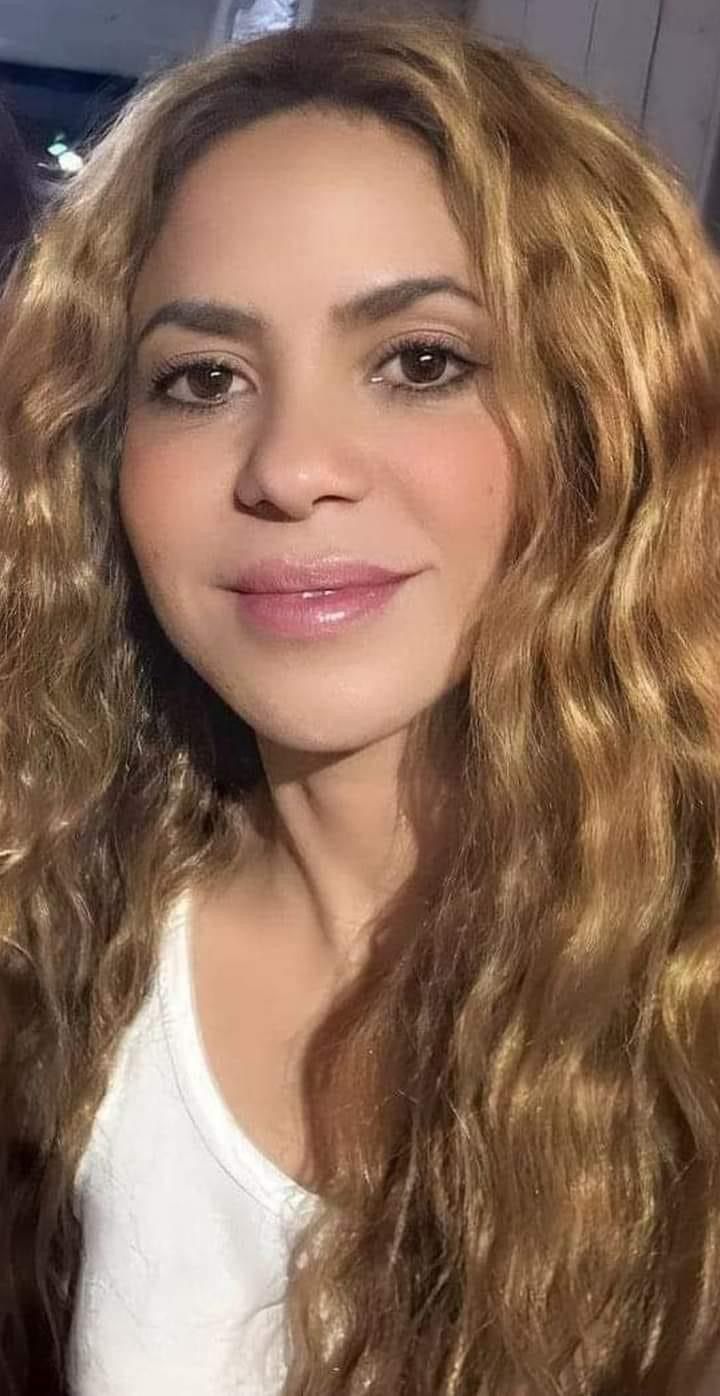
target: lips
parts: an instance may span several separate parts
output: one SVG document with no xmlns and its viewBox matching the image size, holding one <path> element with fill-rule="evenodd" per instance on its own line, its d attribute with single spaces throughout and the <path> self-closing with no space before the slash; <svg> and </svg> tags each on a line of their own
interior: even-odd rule
<svg viewBox="0 0 720 1396">
<path fill-rule="evenodd" d="M 232 583 L 231 589 L 242 594 L 261 594 L 268 595 L 326 593 L 384 586 L 412 575 L 411 569 L 393 568 L 360 561 L 324 559 L 301 563 L 278 559 L 259 562 L 243 570 Z"/>
<path fill-rule="evenodd" d="M 389 607 L 395 595 L 419 570 L 403 571 L 365 562 L 323 559 L 303 564 L 282 560 L 265 561 L 244 569 L 229 589 L 234 593 L 239 616 L 257 633 L 276 638 L 304 640 L 337 634 L 380 615 Z"/>
</svg>

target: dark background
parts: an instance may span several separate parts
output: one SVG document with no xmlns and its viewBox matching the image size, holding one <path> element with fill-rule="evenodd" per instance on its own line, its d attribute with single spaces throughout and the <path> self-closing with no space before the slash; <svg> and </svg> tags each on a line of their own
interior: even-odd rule
<svg viewBox="0 0 720 1396">
<path fill-rule="evenodd" d="M 55 163 L 47 154 L 47 148 L 57 134 L 64 132 L 69 147 L 76 148 L 100 132 L 111 120 L 135 85 L 136 78 L 14 63 L 0 63 L 0 92 L 15 121 L 34 162 L 52 167 Z"/>
<path fill-rule="evenodd" d="M 65 178 L 46 148 L 61 131 L 70 147 L 81 147 L 109 123 L 140 77 L 232 38 L 235 25 L 255 27 L 282 10 L 303 25 L 338 16 L 438 13 L 464 21 L 470 30 L 502 43 L 519 44 L 549 63 L 557 72 L 619 109 L 669 160 L 699 204 L 709 230 L 720 244 L 720 0 L 0 0 L 0 96 L 11 110 L 35 162 L 56 178 Z"/>
</svg>

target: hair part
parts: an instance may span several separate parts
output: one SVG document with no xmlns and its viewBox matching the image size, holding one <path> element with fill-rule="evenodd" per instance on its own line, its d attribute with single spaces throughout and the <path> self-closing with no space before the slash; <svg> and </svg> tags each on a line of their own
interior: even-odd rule
<svg viewBox="0 0 720 1396">
<path fill-rule="evenodd" d="M 369 967 L 319 1031 L 306 1064 L 306 1096 L 323 1206 L 293 1255 L 288 1315 L 291 1361 L 284 1396 L 351 1396 L 369 1389 L 425 1396 L 613 1396 L 688 1391 L 716 1342 L 720 1304 L 719 1041 L 720 582 L 716 524 L 720 502 L 720 294 L 717 262 L 676 179 L 624 124 L 520 52 L 498 50 L 449 24 L 373 23 L 287 32 L 192 61 L 157 79 L 135 97 L 76 178 L 12 278 L 0 324 L 4 408 L 0 427 L 4 704 L 0 729 L 0 988 L 8 1031 L 1 1045 L 0 1189 L 7 1200 L 0 1229 L 0 1344 L 8 1390 L 23 1391 L 61 1367 L 81 1238 L 72 1215 L 72 1178 L 123 1031 L 150 984 L 167 907 L 186 881 L 214 876 L 238 854 L 251 792 L 263 780 L 253 736 L 171 649 L 146 605 L 117 519 L 117 472 L 123 432 L 128 308 L 134 282 L 184 173 L 217 139 L 276 113 L 308 107 L 374 117 L 416 136 L 432 154 L 494 326 L 494 408 L 514 453 L 516 512 L 501 574 L 474 621 L 474 663 L 458 710 L 456 818 L 448 858 L 432 860 L 422 905 L 401 897 L 377 923 Z"/>
</svg>

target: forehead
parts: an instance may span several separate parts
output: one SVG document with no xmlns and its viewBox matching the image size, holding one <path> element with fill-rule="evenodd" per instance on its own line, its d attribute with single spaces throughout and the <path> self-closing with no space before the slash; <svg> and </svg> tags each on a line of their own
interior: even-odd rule
<svg viewBox="0 0 720 1396">
<path fill-rule="evenodd" d="M 338 300 L 375 281 L 417 274 L 467 275 L 467 254 L 463 239 L 451 216 L 431 152 L 412 133 L 385 124 L 372 115 L 303 110 L 275 115 L 221 139 L 184 175 L 169 206 L 160 234 L 142 269 L 135 297 L 135 309 L 181 294 L 227 299 L 230 292 L 271 305 L 304 298 Z"/>
</svg>

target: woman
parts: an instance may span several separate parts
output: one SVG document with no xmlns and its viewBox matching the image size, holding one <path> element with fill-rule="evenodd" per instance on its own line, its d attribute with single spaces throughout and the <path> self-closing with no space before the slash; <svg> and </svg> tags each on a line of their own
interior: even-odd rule
<svg viewBox="0 0 720 1396">
<path fill-rule="evenodd" d="M 410 1393 L 414 1396 L 686 1395 L 699 1389 L 720 1338 L 720 922 L 719 278 L 693 211 L 658 162 L 622 125 L 524 56 L 496 51 L 452 27 L 376 24 L 278 35 L 201 59 L 160 78 L 134 99 L 52 215 L 7 291 L 3 332 L 3 960 L 3 1256 L 6 1389 L 51 1392 L 63 1376 L 73 1396 Z"/>
</svg>

